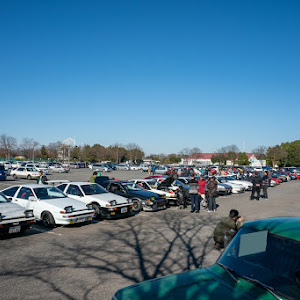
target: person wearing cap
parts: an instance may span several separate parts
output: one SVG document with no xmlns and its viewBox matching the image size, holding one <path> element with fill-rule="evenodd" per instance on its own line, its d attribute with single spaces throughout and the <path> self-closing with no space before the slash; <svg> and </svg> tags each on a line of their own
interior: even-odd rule
<svg viewBox="0 0 300 300">
<path fill-rule="evenodd" d="M 231 209 L 228 217 L 226 217 L 222 218 L 220 222 L 219 222 L 214 230 L 213 235 L 213 236 L 215 243 L 215 249 L 220 251 L 221 247 L 226 247 L 241 226 L 241 222 L 243 221 L 243 217 L 239 216 L 239 212 L 237 210 L 233 209 L 232 210 Z"/>
</svg>

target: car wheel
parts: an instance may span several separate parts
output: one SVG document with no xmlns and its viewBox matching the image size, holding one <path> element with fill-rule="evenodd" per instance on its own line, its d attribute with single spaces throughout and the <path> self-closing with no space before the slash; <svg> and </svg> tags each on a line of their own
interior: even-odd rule
<svg viewBox="0 0 300 300">
<path fill-rule="evenodd" d="M 94 215 L 93 216 L 94 219 L 101 219 L 102 217 L 102 212 L 101 207 L 97 204 L 93 203 L 95 204 L 92 204 L 92 206 L 95 211 Z"/>
<path fill-rule="evenodd" d="M 140 212 L 142 210 L 142 206 L 141 201 L 140 201 L 136 199 L 134 199 L 133 201 L 132 199 L 133 211 L 138 212 Z"/>
<path fill-rule="evenodd" d="M 29 180 L 31 180 L 31 175 L 28 175 L 27 178 Z"/>
<path fill-rule="evenodd" d="M 17 178 L 16 174 L 13 174 L 13 178 L 16 179 L 17 179 Z"/>
<path fill-rule="evenodd" d="M 53 217 L 51 213 L 49 212 L 44 212 L 42 215 L 42 225 L 47 228 L 53 228 L 55 226 L 55 222 Z"/>
</svg>

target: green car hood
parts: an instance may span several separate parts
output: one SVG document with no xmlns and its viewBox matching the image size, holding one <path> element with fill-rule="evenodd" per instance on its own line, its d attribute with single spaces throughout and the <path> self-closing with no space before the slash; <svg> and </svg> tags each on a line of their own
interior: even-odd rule
<svg viewBox="0 0 300 300">
<path fill-rule="evenodd" d="M 161 300 L 199 300 L 220 299 L 224 300 L 235 299 L 276 299 L 269 292 L 240 278 L 237 282 L 222 268 L 216 264 L 211 267 L 200 269 L 150 280 L 136 284 L 120 290 L 115 294 L 114 299 L 119 300 L 152 300 L 156 299 Z"/>
</svg>

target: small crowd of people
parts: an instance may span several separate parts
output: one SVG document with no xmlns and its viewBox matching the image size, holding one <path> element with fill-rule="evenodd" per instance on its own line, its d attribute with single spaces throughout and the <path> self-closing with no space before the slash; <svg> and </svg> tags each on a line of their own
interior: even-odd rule
<svg viewBox="0 0 300 300">
<path fill-rule="evenodd" d="M 199 180 L 197 181 L 194 174 L 190 174 L 189 187 L 190 187 L 188 192 L 191 203 L 191 213 L 199 213 L 201 207 L 206 208 L 207 212 L 216 212 L 216 197 L 218 193 L 217 185 L 217 181 L 215 176 L 208 177 L 204 180 L 204 176 L 200 176 Z M 184 193 L 182 188 L 180 185 L 177 195 L 178 199 L 179 209 L 187 208 L 187 198 Z"/>
</svg>

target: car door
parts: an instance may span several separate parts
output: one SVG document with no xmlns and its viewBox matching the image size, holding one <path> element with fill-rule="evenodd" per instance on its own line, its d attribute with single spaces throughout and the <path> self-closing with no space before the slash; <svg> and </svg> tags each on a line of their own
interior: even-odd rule
<svg viewBox="0 0 300 300">
<path fill-rule="evenodd" d="M 17 169 L 16 168 L 15 175 L 20 178 L 24 176 L 24 169 L 25 168 L 21 167 Z"/>
<path fill-rule="evenodd" d="M 70 184 L 67 189 L 66 192 L 67 195 L 74 199 L 78 200 L 82 202 L 86 202 L 85 199 L 84 195 L 80 188 L 79 187 L 79 186 L 72 184 Z"/>
<path fill-rule="evenodd" d="M 23 207 L 26 209 L 30 209 L 34 210 L 36 201 L 35 201 L 31 198 L 35 198 L 33 191 L 32 192 L 31 188 L 25 187 L 21 187 L 13 201 L 14 202 Z"/>
</svg>

